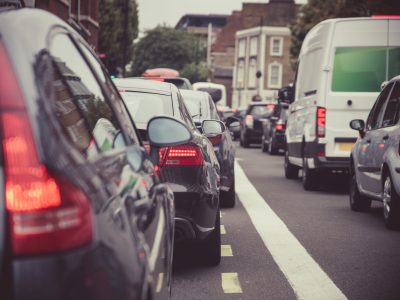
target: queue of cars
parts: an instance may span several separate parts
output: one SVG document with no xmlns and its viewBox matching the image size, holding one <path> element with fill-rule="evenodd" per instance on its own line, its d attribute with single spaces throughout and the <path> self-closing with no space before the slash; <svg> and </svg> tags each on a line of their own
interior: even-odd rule
<svg viewBox="0 0 400 300">
<path fill-rule="evenodd" d="M 16 9 L 9 6 L 0 9 L 0 99 L 1 163 L 0 240 L 0 299 L 165 299 L 171 296 L 171 276 L 174 241 L 189 240 L 198 243 L 197 251 L 206 265 L 218 265 L 221 257 L 220 222 L 220 192 L 226 206 L 234 207 L 233 147 L 226 127 L 211 110 L 216 108 L 212 100 L 196 126 L 179 89 L 170 83 L 138 79 L 118 79 L 114 83 L 94 52 L 76 31 L 59 18 L 45 11 L 33 9 Z"/>
</svg>

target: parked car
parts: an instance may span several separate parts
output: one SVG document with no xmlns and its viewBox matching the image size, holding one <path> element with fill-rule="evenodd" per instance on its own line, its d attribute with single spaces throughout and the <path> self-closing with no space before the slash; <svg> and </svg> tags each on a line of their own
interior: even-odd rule
<svg viewBox="0 0 400 300">
<path fill-rule="evenodd" d="M 115 79 L 115 83 L 118 87 L 132 117 L 138 120 L 137 125 L 143 138 L 147 137 L 146 125 L 149 119 L 155 116 L 166 115 L 179 119 L 190 129 L 192 136 L 191 140 L 185 145 L 165 148 L 160 151 L 160 160 L 159 167 L 162 180 L 168 183 L 174 192 L 176 217 L 175 218 L 175 242 L 187 240 L 199 243 L 198 251 L 204 264 L 215 265 L 219 264 L 221 255 L 219 190 L 220 182 L 220 167 L 211 142 L 196 129 L 191 116 L 184 103 L 180 92 L 177 87 L 171 84 L 135 79 Z M 203 121 L 202 128 L 204 134 L 221 134 L 224 129 L 218 121 L 208 120 L 206 125 Z"/>
<path fill-rule="evenodd" d="M 193 89 L 191 82 L 186 78 L 178 77 L 168 77 L 164 76 L 156 77 L 147 76 L 145 77 L 136 77 L 138 78 L 147 80 L 151 80 L 161 82 L 165 82 L 174 84 L 178 89 L 194 90 Z"/>
<path fill-rule="evenodd" d="M 388 228 L 395 229 L 400 229 L 400 162 L 399 146 L 400 126 L 399 122 L 400 102 L 400 76 L 397 76 L 386 85 L 378 97 L 367 119 L 366 123 L 360 119 L 355 119 L 350 122 L 350 127 L 359 132 L 359 137 L 351 153 L 350 162 L 350 173 L 351 177 L 350 186 L 350 206 L 353 211 L 364 211 L 370 208 L 371 204 L 371 200 L 383 201 L 383 214 L 385 223 Z"/>
<path fill-rule="evenodd" d="M 244 119 L 241 123 L 240 141 L 240 145 L 246 148 L 251 144 L 261 144 L 261 140 L 263 132 L 262 129 L 262 119 L 268 118 L 272 114 L 275 104 L 270 103 L 266 102 L 253 102 L 248 105 Z"/>
<path fill-rule="evenodd" d="M 166 184 L 161 183 L 150 158 L 144 150 L 121 98 L 95 54 L 81 36 L 59 18 L 40 9 L 0 9 L 0 90 L 1 154 L 2 158 L 0 216 L 0 299 L 164 299 L 170 296 L 173 241 L 173 194 Z M 191 133 L 182 122 L 166 117 L 148 123 L 150 146 L 153 152 L 162 147 L 184 143 L 191 139 Z M 155 126 L 170 129 L 161 135 L 151 130 Z"/>
<path fill-rule="evenodd" d="M 275 107 L 270 117 L 264 119 L 262 123 L 263 129 L 263 134 L 261 140 L 261 147 L 263 152 L 267 152 L 273 155 L 277 154 L 281 150 L 285 150 L 286 146 L 285 139 L 285 133 L 286 125 L 288 114 L 288 110 L 289 104 L 284 102 L 279 102 Z"/>
<path fill-rule="evenodd" d="M 233 135 L 233 139 L 235 140 L 240 139 L 241 126 L 244 126 L 241 124 L 243 124 L 247 109 L 247 107 L 240 107 L 236 108 L 233 108 L 234 114 L 233 112 L 232 118 L 234 118 L 239 121 L 240 126 L 236 127 L 230 129 Z"/>
<path fill-rule="evenodd" d="M 206 135 L 213 145 L 220 167 L 220 177 L 221 181 L 220 188 L 220 198 L 221 206 L 231 208 L 235 206 L 235 176 L 234 171 L 235 151 L 235 147 L 232 140 L 231 134 L 229 130 L 225 130 L 222 134 L 214 135 Z M 216 107 L 210 95 L 207 92 L 180 90 L 187 108 L 193 117 L 196 126 L 202 133 L 202 124 L 204 120 L 216 120 L 222 123 L 218 115 Z M 229 128 L 239 127 L 239 122 L 228 123 Z M 221 125 L 225 127 L 224 124 Z"/>
<path fill-rule="evenodd" d="M 377 96 L 382 82 L 400 73 L 399 65 L 397 61 L 400 49 L 400 39 L 396 29 L 400 27 L 400 18 L 394 19 L 386 17 L 380 18 L 350 18 L 326 20 L 316 25 L 307 35 L 302 46 L 299 58 L 299 63 L 295 84 L 295 100 L 291 105 L 286 132 L 287 150 L 285 156 L 285 174 L 288 179 L 298 178 L 298 171 L 302 168 L 302 182 L 305 190 L 312 190 L 317 188 L 321 176 L 328 175 L 333 171 L 348 172 L 350 152 L 356 140 L 356 134 L 349 129 L 348 124 L 354 118 L 365 119 Z"/>
</svg>

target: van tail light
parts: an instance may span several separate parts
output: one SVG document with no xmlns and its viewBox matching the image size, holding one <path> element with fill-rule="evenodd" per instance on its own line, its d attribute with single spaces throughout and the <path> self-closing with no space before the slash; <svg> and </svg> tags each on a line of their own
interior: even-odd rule
<svg viewBox="0 0 400 300">
<path fill-rule="evenodd" d="M 15 255 L 26 255 L 50 253 L 74 248 L 92 241 L 92 229 L 91 210 L 89 201 L 85 194 L 65 179 L 51 176 L 45 166 L 39 161 L 28 116 L 25 109 L 23 98 L 13 71 L 0 44 L 0 79 L 0 112 L 2 135 L 2 143 L 4 158 L 5 186 L 5 198 L 6 206 L 9 217 L 9 226 L 12 248 Z"/>
<path fill-rule="evenodd" d="M 160 166 L 200 166 L 204 163 L 201 150 L 199 147 L 190 145 L 185 145 L 181 146 L 175 146 L 164 148 L 160 150 Z"/>
<path fill-rule="evenodd" d="M 317 122 L 316 131 L 317 137 L 325 137 L 326 127 L 326 108 L 322 107 L 317 107 Z"/>
<path fill-rule="evenodd" d="M 246 126 L 252 128 L 253 126 L 253 122 L 254 120 L 252 115 L 246 115 L 245 122 Z"/>
<path fill-rule="evenodd" d="M 275 125 L 275 129 L 278 131 L 284 131 L 285 129 L 285 124 L 281 123 L 276 123 Z"/>
</svg>

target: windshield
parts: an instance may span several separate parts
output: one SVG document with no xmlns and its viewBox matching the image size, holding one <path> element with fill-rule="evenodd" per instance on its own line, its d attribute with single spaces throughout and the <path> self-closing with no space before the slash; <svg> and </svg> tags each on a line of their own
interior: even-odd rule
<svg viewBox="0 0 400 300">
<path fill-rule="evenodd" d="M 380 92 L 381 83 L 392 78 L 396 75 L 400 74 L 400 48 L 372 47 L 365 47 L 363 48 L 337 48 L 335 54 L 332 84 L 332 91 L 337 92 Z"/>
<path fill-rule="evenodd" d="M 173 116 L 172 105 L 171 97 L 166 95 L 148 93 L 136 92 L 122 92 L 121 94 L 125 102 L 130 114 L 136 125 L 140 129 L 145 129 L 149 120 L 155 116 L 162 115 L 166 115 Z"/>
</svg>

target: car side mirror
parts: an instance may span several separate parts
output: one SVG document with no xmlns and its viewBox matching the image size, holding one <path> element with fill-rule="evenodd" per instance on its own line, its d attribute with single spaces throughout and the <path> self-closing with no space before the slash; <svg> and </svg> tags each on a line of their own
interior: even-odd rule
<svg viewBox="0 0 400 300">
<path fill-rule="evenodd" d="M 225 121 L 225 125 L 228 127 L 232 126 L 230 125 L 236 122 L 239 122 L 241 121 L 238 118 L 234 117 L 230 116 L 232 117 L 228 117 Z M 240 125 L 240 123 L 239 123 L 239 127 Z"/>
<path fill-rule="evenodd" d="M 232 130 L 238 129 L 240 126 L 240 122 L 238 121 L 236 121 L 231 123 L 228 125 L 228 127 L 231 131 Z"/>
<path fill-rule="evenodd" d="M 223 123 L 223 122 L 216 120 L 204 120 L 202 123 L 202 130 L 204 135 L 208 136 L 212 136 L 220 134 L 222 134 L 225 130 L 226 129 L 224 124 Z"/>
<path fill-rule="evenodd" d="M 192 138 L 192 134 L 184 123 L 174 118 L 166 116 L 159 116 L 151 118 L 147 126 L 148 139 L 151 146 L 150 155 L 154 163 L 158 165 L 159 159 L 159 149 L 164 147 L 173 146 L 184 144 L 188 143 Z"/>
<path fill-rule="evenodd" d="M 363 120 L 359 119 L 355 119 L 350 122 L 350 128 L 351 128 L 358 131 L 361 137 L 363 137 L 365 133 L 365 122 Z"/>
</svg>

